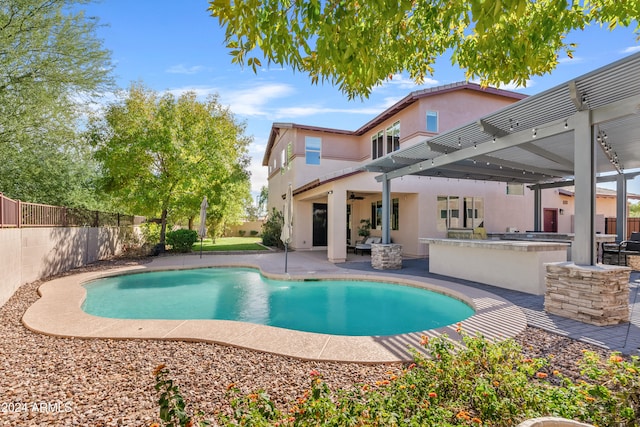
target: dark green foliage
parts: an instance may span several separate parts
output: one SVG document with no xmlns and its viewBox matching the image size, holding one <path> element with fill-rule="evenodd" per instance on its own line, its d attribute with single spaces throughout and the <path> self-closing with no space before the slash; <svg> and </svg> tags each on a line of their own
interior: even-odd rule
<svg viewBox="0 0 640 427">
<path fill-rule="evenodd" d="M 283 247 L 283 243 L 280 239 L 282 228 L 284 221 L 283 214 L 279 211 L 274 208 L 273 209 L 267 220 L 263 225 L 262 234 L 263 243 L 265 246 L 276 247 Z"/>
<path fill-rule="evenodd" d="M 193 245 L 198 239 L 198 235 L 195 230 L 179 229 L 180 230 L 171 231 L 167 233 L 167 244 L 172 246 L 174 252 L 190 252 Z"/>
</svg>

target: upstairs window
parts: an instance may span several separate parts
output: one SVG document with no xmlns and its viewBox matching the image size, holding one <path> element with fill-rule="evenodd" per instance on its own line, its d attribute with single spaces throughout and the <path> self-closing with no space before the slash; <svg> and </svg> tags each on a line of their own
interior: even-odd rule
<svg viewBox="0 0 640 427">
<path fill-rule="evenodd" d="M 437 133 L 438 131 L 438 112 L 436 111 L 427 111 L 426 116 L 426 130 L 429 132 Z"/>
<path fill-rule="evenodd" d="M 387 144 L 387 154 L 400 149 L 400 122 L 398 121 L 391 126 L 387 128 L 386 132 Z"/>
<path fill-rule="evenodd" d="M 524 184 L 514 183 L 507 183 L 506 192 L 507 195 L 517 195 L 521 196 L 524 195 Z"/>
<path fill-rule="evenodd" d="M 306 164 L 311 165 L 320 165 L 321 151 L 321 138 L 317 137 L 305 137 L 305 150 Z"/>
<path fill-rule="evenodd" d="M 384 155 L 383 148 L 383 139 L 384 135 L 383 131 L 381 131 L 372 137 L 372 159 L 376 159 L 383 156 Z"/>
<path fill-rule="evenodd" d="M 283 173 L 286 171 L 287 167 L 287 161 L 286 154 L 286 150 L 283 150 L 281 153 L 281 166 L 280 170 L 282 174 Z"/>
</svg>

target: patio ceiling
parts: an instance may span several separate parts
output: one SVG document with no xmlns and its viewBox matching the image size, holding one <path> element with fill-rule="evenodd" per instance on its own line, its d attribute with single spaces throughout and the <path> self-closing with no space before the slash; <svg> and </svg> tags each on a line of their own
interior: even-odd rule
<svg viewBox="0 0 640 427">
<path fill-rule="evenodd" d="M 565 183 L 574 179 L 574 114 L 589 109 L 594 137 L 597 141 L 596 170 L 597 176 L 624 173 L 640 168 L 640 53 L 630 56 L 541 93 L 529 97 L 465 125 L 375 160 L 364 166 L 365 170 L 384 174 L 377 177 L 378 181 L 412 175 L 524 183 Z"/>
</svg>

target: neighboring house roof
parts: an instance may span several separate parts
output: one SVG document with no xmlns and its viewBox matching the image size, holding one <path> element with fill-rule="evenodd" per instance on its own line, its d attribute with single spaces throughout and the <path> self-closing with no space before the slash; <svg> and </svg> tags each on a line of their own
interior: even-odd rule
<svg viewBox="0 0 640 427">
<path fill-rule="evenodd" d="M 526 98 L 527 95 L 506 90 L 490 87 L 484 88 L 478 84 L 467 82 L 457 82 L 455 83 L 419 90 L 412 92 L 355 131 L 344 130 L 312 126 L 292 123 L 273 123 L 262 164 L 264 166 L 268 166 L 269 160 L 275 141 L 280 129 L 299 129 L 354 136 L 361 136 L 377 126 L 386 120 L 422 98 L 443 94 L 449 92 L 461 90 L 469 90 L 502 96 L 519 100 Z"/>
<path fill-rule="evenodd" d="M 608 197 L 615 198 L 617 194 L 615 190 L 600 187 L 596 187 L 596 197 Z M 559 188 L 559 194 L 572 197 L 575 196 L 575 187 L 571 186 L 572 187 L 565 187 Z M 640 200 L 640 195 L 633 193 L 627 193 L 627 199 Z"/>
</svg>

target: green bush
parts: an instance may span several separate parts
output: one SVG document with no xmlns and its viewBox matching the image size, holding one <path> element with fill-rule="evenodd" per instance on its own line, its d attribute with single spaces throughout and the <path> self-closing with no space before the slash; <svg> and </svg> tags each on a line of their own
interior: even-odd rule
<svg viewBox="0 0 640 427">
<path fill-rule="evenodd" d="M 171 231 L 166 234 L 166 239 L 168 245 L 172 246 L 173 251 L 183 253 L 190 252 L 193 245 L 198 239 L 198 235 L 195 230 L 179 229 L 180 230 Z"/>
<path fill-rule="evenodd" d="M 268 218 L 263 225 L 262 234 L 262 241 L 265 246 L 276 247 L 285 247 L 280 239 L 282 228 L 284 221 L 283 216 L 281 212 L 274 208 Z"/>
<path fill-rule="evenodd" d="M 311 386 L 304 394 L 281 410 L 270 398 L 264 389 L 245 395 L 232 383 L 227 389 L 232 409 L 230 414 L 218 416 L 219 425 L 282 426 L 358 425 L 369 426 L 513 426 L 527 419 L 544 416 L 562 417 L 600 426 L 635 427 L 640 426 L 640 358 L 633 356 L 626 359 L 615 353 L 603 361 L 594 353 L 585 351 L 580 366 L 583 378 L 575 383 L 557 370 L 551 371 L 547 358 L 524 358 L 521 347 L 512 339 L 493 343 L 481 336 L 470 337 L 461 332 L 464 346 L 458 346 L 445 336 L 433 338 L 421 337 L 427 355 L 414 352 L 415 362 L 400 369 L 389 370 L 385 379 L 335 391 L 331 390 L 316 369 L 310 372 Z"/>
<path fill-rule="evenodd" d="M 238 233 L 240 237 L 244 237 L 246 233 L 246 230 L 238 230 Z"/>
<path fill-rule="evenodd" d="M 257 236 L 259 233 L 259 231 L 255 230 L 250 230 L 250 236 L 253 237 Z"/>
<path fill-rule="evenodd" d="M 154 222 L 146 222 L 139 227 L 141 231 L 143 239 L 143 243 L 152 246 L 158 244 L 160 241 L 160 236 L 161 226 Z"/>
</svg>

